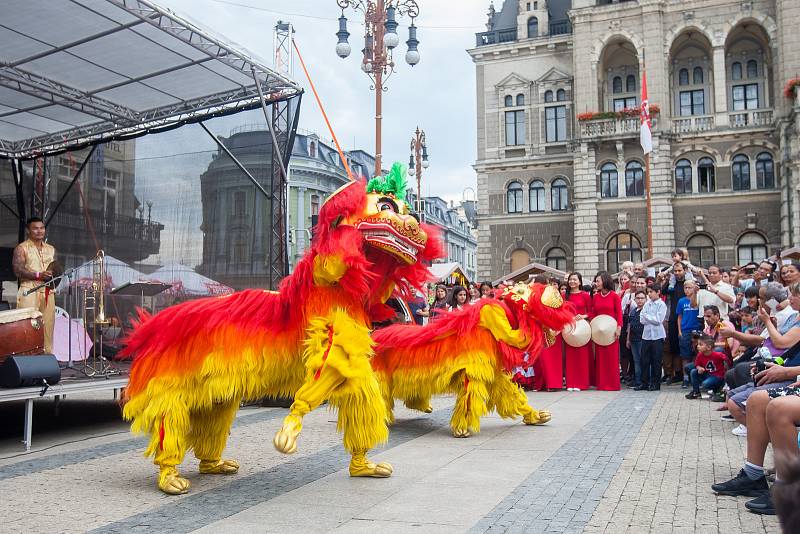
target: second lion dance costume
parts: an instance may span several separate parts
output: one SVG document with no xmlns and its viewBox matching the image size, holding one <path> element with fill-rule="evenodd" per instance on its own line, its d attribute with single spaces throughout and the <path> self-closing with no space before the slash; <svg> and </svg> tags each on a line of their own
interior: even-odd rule
<svg viewBox="0 0 800 534">
<path fill-rule="evenodd" d="M 351 182 L 330 196 L 322 206 L 311 247 L 292 274 L 283 280 L 278 292 L 250 289 L 229 296 L 196 300 L 171 307 L 152 317 L 145 316 L 130 337 L 124 354 L 135 357 L 124 399 L 124 417 L 132 422 L 132 430 L 150 435 L 147 451 L 159 468 L 158 487 L 167 494 L 186 493 L 190 485 L 177 469 L 189 447 L 200 461 L 200 473 L 217 474 L 236 473 L 240 464 L 222 457 L 230 428 L 241 401 L 271 396 L 293 396 L 295 400 L 274 439 L 275 448 L 284 453 L 295 453 L 304 415 L 326 401 L 338 409 L 338 428 L 343 434 L 344 447 L 352 454 L 349 469 L 351 476 L 390 477 L 392 465 L 370 463 L 365 452 L 387 439 L 387 408 L 370 361 L 373 352 L 369 329 L 373 321 L 389 318 L 394 312 L 384 303 L 396 289 L 405 294 L 409 285 L 421 286 L 430 276 L 423 263 L 439 257 L 442 249 L 432 230 L 413 218 L 405 201 L 405 170 L 396 163 L 389 176 L 372 179 L 369 183 Z"/>
</svg>

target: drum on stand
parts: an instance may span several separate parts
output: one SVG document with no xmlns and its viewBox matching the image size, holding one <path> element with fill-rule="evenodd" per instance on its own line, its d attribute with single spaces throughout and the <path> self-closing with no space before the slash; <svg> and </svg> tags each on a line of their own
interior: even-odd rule
<svg viewBox="0 0 800 534">
<path fill-rule="evenodd" d="M 0 363 L 4 362 L 9 356 L 41 354 L 44 350 L 44 325 L 41 312 L 33 308 L 21 308 L 0 312 Z"/>
</svg>

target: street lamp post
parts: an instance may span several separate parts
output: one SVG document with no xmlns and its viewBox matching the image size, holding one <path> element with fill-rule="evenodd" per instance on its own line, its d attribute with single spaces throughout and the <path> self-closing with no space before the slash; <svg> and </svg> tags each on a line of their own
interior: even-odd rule
<svg viewBox="0 0 800 534">
<path fill-rule="evenodd" d="M 392 54 L 393 49 L 399 45 L 399 37 L 396 31 L 398 24 L 395 16 L 408 15 L 411 19 L 409 30 L 409 38 L 406 42 L 408 49 L 404 59 L 409 65 L 413 66 L 420 62 L 414 19 L 419 15 L 419 8 L 415 0 L 336 0 L 342 11 L 339 21 L 338 42 L 336 46 L 336 54 L 342 58 L 347 58 L 352 50 L 347 40 L 350 34 L 347 29 L 347 19 L 344 14 L 344 9 L 350 7 L 363 13 L 365 18 L 365 45 L 362 51 L 362 70 L 373 80 L 372 88 L 376 92 L 375 135 L 376 143 L 375 156 L 376 160 L 375 175 L 381 175 L 381 160 L 382 92 L 388 89 L 383 85 L 395 69 Z"/>
<path fill-rule="evenodd" d="M 411 153 L 409 161 L 409 168 L 408 173 L 413 176 L 416 174 L 417 182 L 417 204 L 416 208 L 421 220 L 424 220 L 424 216 L 421 183 L 423 168 L 427 169 L 429 164 L 425 132 L 417 127 L 410 144 Z"/>
</svg>

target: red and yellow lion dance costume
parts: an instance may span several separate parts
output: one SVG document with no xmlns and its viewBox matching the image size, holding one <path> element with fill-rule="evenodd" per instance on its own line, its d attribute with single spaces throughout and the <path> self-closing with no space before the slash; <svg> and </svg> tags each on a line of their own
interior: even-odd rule
<svg viewBox="0 0 800 534">
<path fill-rule="evenodd" d="M 241 401 L 270 397 L 294 396 L 294 401 L 273 443 L 281 453 L 295 452 L 303 416 L 326 400 L 338 410 L 338 428 L 343 434 L 344 447 L 352 454 L 349 470 L 352 476 L 389 477 L 393 468 L 387 463 L 374 464 L 366 458 L 367 450 L 388 439 L 388 416 L 370 360 L 373 353 L 369 329 L 373 320 L 383 320 L 391 311 L 383 302 L 397 289 L 407 293 L 408 284 L 421 285 L 430 275 L 422 263 L 440 255 L 440 245 L 428 229 L 416 221 L 405 202 L 405 174 L 401 165 L 395 164 L 389 176 L 376 178 L 367 183 L 351 182 L 329 197 L 320 211 L 312 246 L 291 275 L 283 280 L 278 292 L 250 289 L 229 296 L 191 301 L 167 309 L 152 317 L 145 316 L 128 340 L 125 354 L 135 356 L 124 398 L 124 418 L 132 422 L 132 431 L 151 435 L 146 454 L 159 466 L 158 487 L 167 494 L 186 493 L 190 484 L 177 469 L 189 447 L 200 461 L 200 473 L 221 474 L 236 473 L 239 463 L 222 458 L 229 430 Z"/>
<path fill-rule="evenodd" d="M 555 332 L 574 322 L 575 312 L 570 303 L 564 303 L 558 291 L 551 286 L 519 283 L 504 291 L 500 299 L 483 299 L 461 310 L 443 315 L 425 326 L 395 325 L 377 331 L 372 335 L 376 345 L 376 355 L 372 360 L 390 415 L 395 398 L 403 400 L 407 407 L 430 412 L 430 397 L 437 394 L 451 393 L 457 396 L 450 425 L 454 437 L 465 437 L 480 431 L 480 418 L 495 409 L 502 418 L 522 416 L 525 423 L 531 425 L 543 424 L 550 420 L 551 414 L 544 410 L 538 411 L 529 406 L 524 392 L 511 381 L 511 371 L 522 363 L 526 352 L 535 358 L 546 343 L 552 344 Z M 534 363 L 531 357 L 526 365 Z"/>
</svg>

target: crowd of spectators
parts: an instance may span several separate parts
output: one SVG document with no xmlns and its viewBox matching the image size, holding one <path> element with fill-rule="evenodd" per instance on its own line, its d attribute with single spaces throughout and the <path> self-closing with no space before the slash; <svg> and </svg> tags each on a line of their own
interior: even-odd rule
<svg viewBox="0 0 800 534">
<path fill-rule="evenodd" d="M 777 264 L 770 259 L 725 270 L 716 264 L 703 268 L 690 264 L 683 249 L 672 252 L 673 263 L 660 271 L 627 261 L 615 279 L 608 272 L 599 272 L 586 285 L 581 273 L 570 272 L 564 280 L 539 274 L 535 281 L 555 285 L 576 309 L 576 320 L 590 320 L 599 315 L 609 315 L 617 324 L 612 344 L 601 345 L 590 342 L 575 348 L 558 336 L 556 344 L 543 350 L 529 368 L 516 370 L 515 380 L 526 389 L 579 391 L 589 389 L 618 390 L 625 386 L 637 391 L 656 390 L 672 385 L 686 389 L 686 400 L 717 402 L 721 418 L 737 425 L 730 431 L 747 439 L 747 457 L 740 472 L 733 479 L 713 485 L 712 490 L 720 494 L 753 497 L 744 506 L 755 513 L 774 514 L 773 493 L 778 506 L 784 479 L 800 479 L 797 425 L 800 418 L 800 263 Z M 435 320 L 438 312 L 460 308 L 482 298 L 493 298 L 495 289 L 487 282 L 466 286 L 436 286 L 429 300 L 420 297 L 412 308 L 416 321 Z M 772 443 L 777 469 L 770 472 L 763 466 L 768 445 Z M 769 476 L 773 481 L 770 494 Z"/>
</svg>

